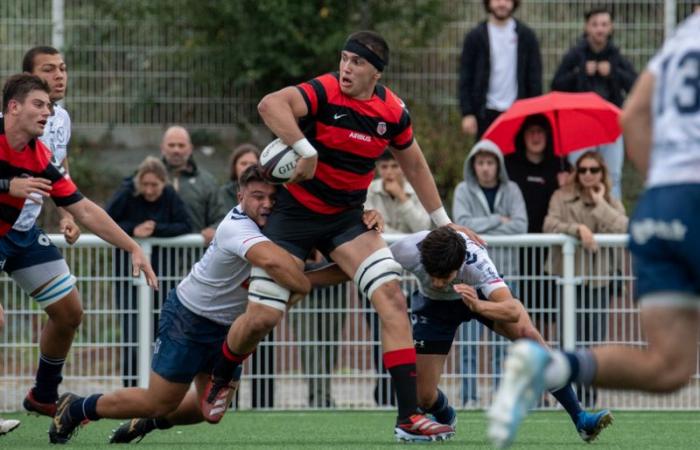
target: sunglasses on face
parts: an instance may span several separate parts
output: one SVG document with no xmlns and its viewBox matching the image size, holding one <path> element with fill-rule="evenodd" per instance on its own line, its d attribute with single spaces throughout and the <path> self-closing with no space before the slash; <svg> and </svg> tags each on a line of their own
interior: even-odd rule
<svg viewBox="0 0 700 450">
<path fill-rule="evenodd" d="M 578 173 L 584 174 L 588 172 L 592 174 L 597 174 L 601 172 L 602 168 L 600 167 L 580 167 L 577 169 Z"/>
</svg>

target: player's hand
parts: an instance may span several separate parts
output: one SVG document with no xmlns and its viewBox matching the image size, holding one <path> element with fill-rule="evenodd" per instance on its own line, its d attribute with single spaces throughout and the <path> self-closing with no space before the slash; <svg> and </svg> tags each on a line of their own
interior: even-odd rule
<svg viewBox="0 0 700 450">
<path fill-rule="evenodd" d="M 610 75 L 611 71 L 611 66 L 609 61 L 599 61 L 597 64 L 597 70 L 600 75 L 604 77 L 606 77 Z"/>
<path fill-rule="evenodd" d="M 138 248 L 131 253 L 132 267 L 132 276 L 138 277 L 142 271 L 143 271 L 147 284 L 155 290 L 158 290 L 158 281 L 149 261 L 146 258 L 141 247 L 136 247 Z"/>
<path fill-rule="evenodd" d="M 479 306 L 479 299 L 475 288 L 469 285 L 465 284 L 457 284 L 453 286 L 454 291 L 462 296 L 462 300 L 469 309 L 474 312 L 478 312 Z"/>
<path fill-rule="evenodd" d="M 464 233 L 471 240 L 482 246 L 487 246 L 486 241 L 481 238 L 477 233 L 470 229 L 470 228 L 453 223 L 446 225 L 456 231 Z"/>
<path fill-rule="evenodd" d="M 477 121 L 475 115 L 468 115 L 463 117 L 461 125 L 462 131 L 465 134 L 469 136 L 476 136 L 478 129 Z"/>
<path fill-rule="evenodd" d="M 154 232 L 156 223 L 152 220 L 147 220 L 142 223 L 138 225 L 134 228 L 133 233 L 134 237 L 141 238 L 146 238 L 151 236 Z"/>
<path fill-rule="evenodd" d="M 366 225 L 367 229 L 373 229 L 380 233 L 384 232 L 384 219 L 382 215 L 379 211 L 372 209 L 364 210 L 362 218 L 364 224 Z"/>
<path fill-rule="evenodd" d="M 66 241 L 69 245 L 73 245 L 78 239 L 81 233 L 80 229 L 77 225 L 72 218 L 62 218 L 59 223 L 60 231 L 63 234 Z"/>
<path fill-rule="evenodd" d="M 306 295 L 301 293 L 293 292 L 292 292 L 289 299 L 287 303 L 287 310 L 288 310 L 292 307 L 298 303 L 304 298 L 306 297 Z"/>
<path fill-rule="evenodd" d="M 50 180 L 44 178 L 30 177 L 15 177 L 10 180 L 9 187 L 9 195 L 18 198 L 30 198 L 34 201 L 40 204 L 42 203 L 42 197 L 49 197 L 52 186 Z"/>
<path fill-rule="evenodd" d="M 581 224 L 578 229 L 579 236 L 581 241 L 584 248 L 592 252 L 595 252 L 599 249 L 596 242 L 592 231 L 585 225 Z"/>
<path fill-rule="evenodd" d="M 202 229 L 200 233 L 204 239 L 204 244 L 205 246 L 209 246 L 215 235 L 216 231 L 216 229 L 211 227 L 207 227 L 207 228 Z"/>
<path fill-rule="evenodd" d="M 313 178 L 315 173 L 318 160 L 318 156 L 307 158 L 300 158 L 298 161 L 293 174 L 288 183 L 296 183 L 301 181 L 308 180 Z"/>
<path fill-rule="evenodd" d="M 585 69 L 586 75 L 590 76 L 594 76 L 596 73 L 598 67 L 598 63 L 594 60 L 590 60 L 585 62 Z"/>
</svg>

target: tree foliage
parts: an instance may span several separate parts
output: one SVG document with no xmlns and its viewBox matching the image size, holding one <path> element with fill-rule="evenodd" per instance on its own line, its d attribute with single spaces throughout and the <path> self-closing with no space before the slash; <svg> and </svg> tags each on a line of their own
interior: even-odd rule
<svg viewBox="0 0 700 450">
<path fill-rule="evenodd" d="M 151 19 L 169 36 L 169 45 L 177 46 L 183 58 L 194 58 L 198 61 L 192 75 L 204 83 L 218 83 L 231 89 L 253 85 L 264 90 L 300 81 L 336 67 L 339 50 L 348 34 L 358 29 L 373 29 L 385 35 L 391 46 L 412 47 L 419 46 L 439 32 L 448 18 L 440 0 L 182 0 L 131 2 L 125 9 L 123 3 L 103 0 L 100 5 L 103 14 L 125 24 Z"/>
</svg>

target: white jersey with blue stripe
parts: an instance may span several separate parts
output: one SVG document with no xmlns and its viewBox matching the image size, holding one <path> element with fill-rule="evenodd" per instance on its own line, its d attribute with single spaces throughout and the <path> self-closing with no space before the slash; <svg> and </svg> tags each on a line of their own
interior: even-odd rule
<svg viewBox="0 0 700 450">
<path fill-rule="evenodd" d="M 695 13 L 678 26 L 673 36 L 667 40 L 662 48 L 648 64 L 648 70 L 655 76 L 654 91 L 652 106 L 653 122 L 653 140 L 647 186 L 651 187 L 665 185 L 691 183 L 700 183 L 700 13 Z"/>
<path fill-rule="evenodd" d="M 57 104 L 53 105 L 53 113 L 48 119 L 44 129 L 44 133 L 39 138 L 49 149 L 52 153 L 53 157 L 57 164 L 61 164 L 67 156 L 68 145 L 71 135 L 71 120 L 69 114 L 66 109 Z M 41 204 L 33 201 L 29 198 L 24 204 L 23 208 L 13 227 L 15 229 L 19 231 L 26 231 L 34 225 L 41 211 Z"/>
<path fill-rule="evenodd" d="M 399 240 L 390 246 L 394 258 L 403 268 L 414 275 L 419 282 L 419 290 L 422 295 L 432 300 L 458 300 L 462 297 L 454 291 L 453 286 L 457 284 L 466 284 L 481 290 L 482 294 L 488 298 L 492 292 L 507 285 L 500 276 L 486 249 L 468 238 L 464 233 L 458 233 L 467 243 L 467 254 L 464 262 L 459 270 L 455 279 L 443 289 L 436 289 L 432 287 L 431 278 L 420 261 L 420 244 L 430 231 L 422 231 L 407 236 Z"/>
<path fill-rule="evenodd" d="M 190 272 L 178 285 L 177 294 L 182 304 L 194 313 L 219 324 L 230 325 L 236 317 L 245 311 L 248 295 L 247 282 L 250 275 L 251 265 L 246 258 L 246 254 L 250 248 L 259 243 L 269 241 L 262 233 L 257 224 L 242 211 L 240 204 L 229 212 L 217 228 L 214 239 L 201 259 L 195 264 Z"/>
</svg>

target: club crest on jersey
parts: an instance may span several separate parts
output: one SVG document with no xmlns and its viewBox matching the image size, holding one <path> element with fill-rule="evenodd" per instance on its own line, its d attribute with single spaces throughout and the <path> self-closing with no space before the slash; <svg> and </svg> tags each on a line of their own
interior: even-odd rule
<svg viewBox="0 0 700 450">
<path fill-rule="evenodd" d="M 386 122 L 381 121 L 381 122 L 378 123 L 376 131 L 381 136 L 385 134 L 387 130 L 387 127 Z"/>
</svg>

